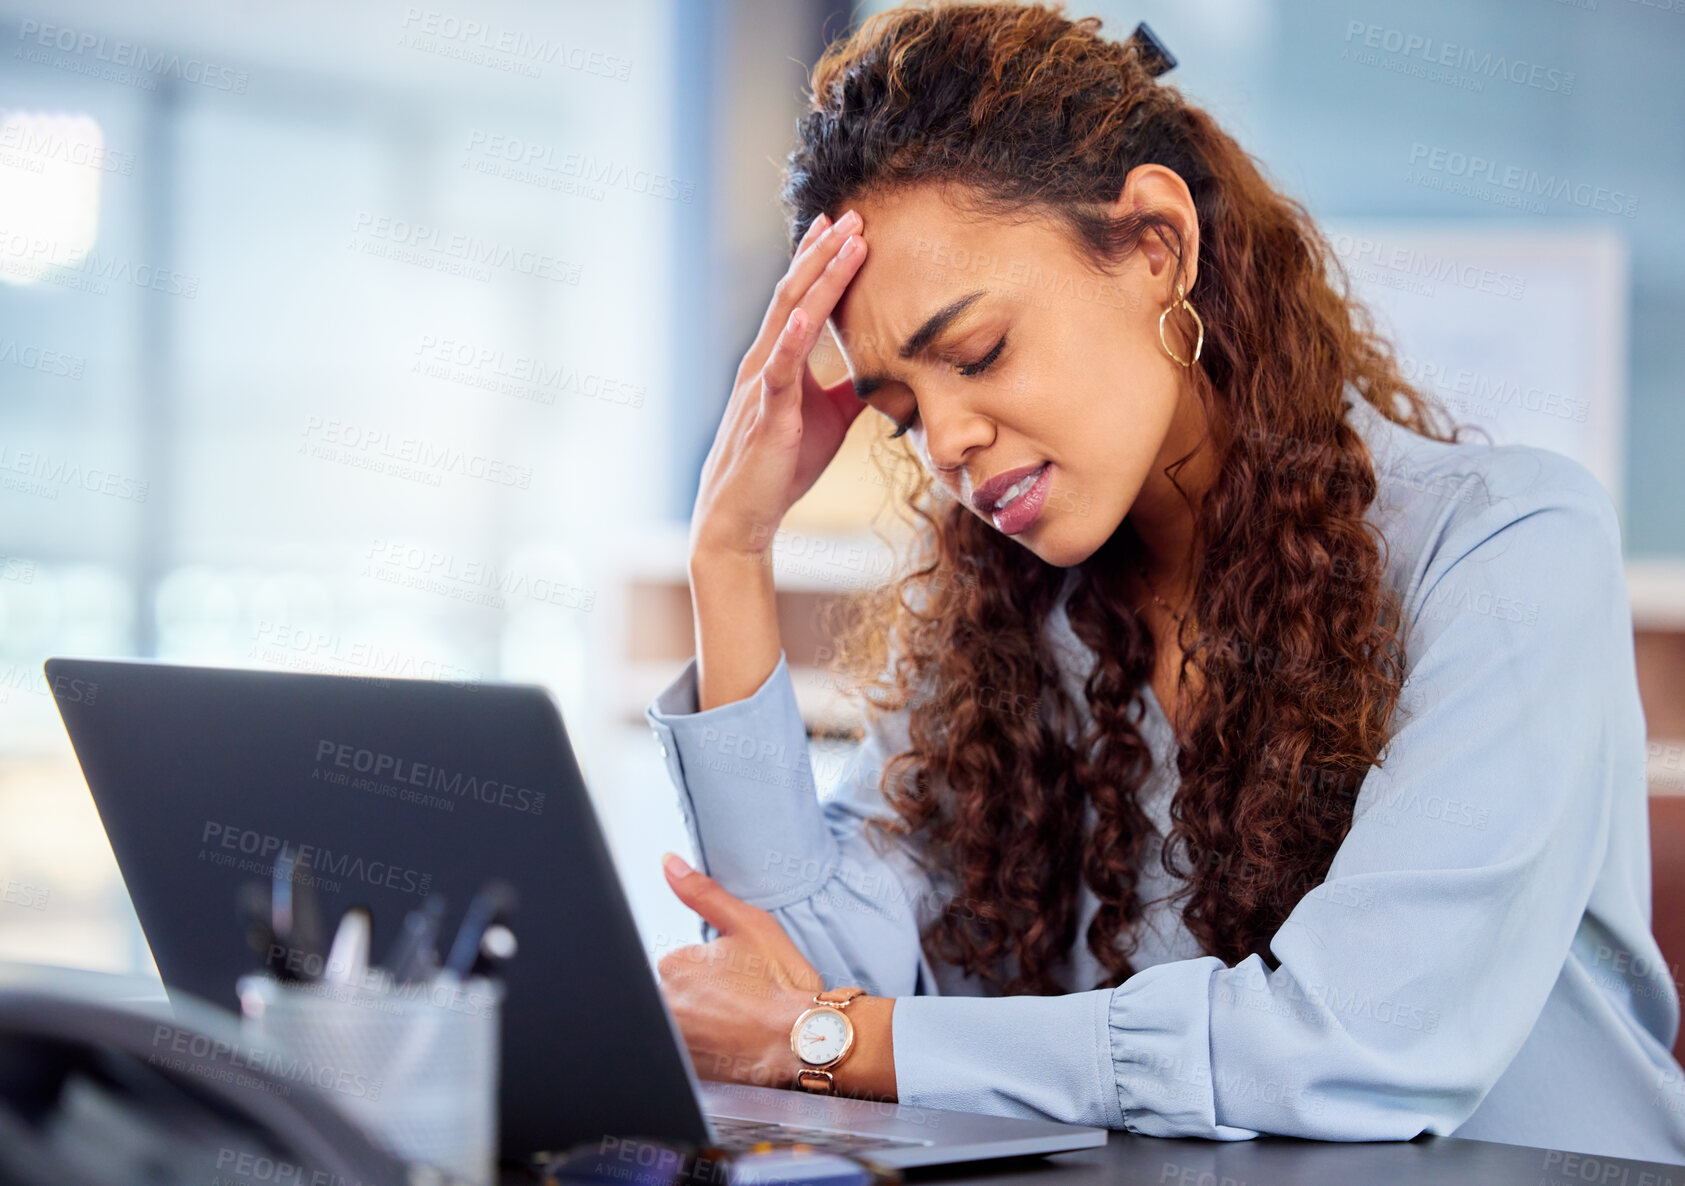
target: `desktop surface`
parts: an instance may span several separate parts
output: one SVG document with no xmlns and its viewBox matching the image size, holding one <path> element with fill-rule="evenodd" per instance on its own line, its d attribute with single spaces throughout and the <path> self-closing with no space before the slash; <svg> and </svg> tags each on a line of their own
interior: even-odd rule
<svg viewBox="0 0 1685 1186">
<path fill-rule="evenodd" d="M 1404 1184 L 1495 1186 L 1569 1186 L 1590 1181 L 1618 1186 L 1685 1186 L 1685 1167 L 1466 1139 L 1426 1136 L 1407 1142 L 1338 1143 L 1267 1137 L 1232 1142 L 1158 1138 L 1114 1132 L 1104 1148 L 1017 1161 L 904 1172 L 907 1180 L 984 1181 L 993 1186 L 1117 1186 L 1144 1182 L 1166 1186 L 1398 1186 Z"/>
<path fill-rule="evenodd" d="M 901 1170 L 902 1180 L 911 1183 L 985 1183 L 989 1186 L 1187 1186 L 1449 1186 L 1579 1186 L 1604 1182 L 1610 1186 L 1685 1186 L 1685 1167 L 1642 1161 L 1447 1137 L 1418 1137 L 1413 1141 L 1331 1142 L 1262 1137 L 1249 1141 L 1199 1141 L 1114 1132 L 1103 1149 Z M 500 1186 L 539 1182 L 539 1178 L 513 1166 L 499 1177 Z"/>
<path fill-rule="evenodd" d="M 1583 1186 L 1587 1182 L 1618 1186 L 1685 1186 L 1685 1165 L 1672 1165 L 1449 1137 L 1424 1136 L 1408 1142 L 1336 1143 L 1269 1137 L 1234 1142 L 1158 1138 L 1113 1131 L 1106 1147 L 1054 1155 L 902 1170 L 906 1183 L 985 1183 L 989 1186 L 1405 1186 Z M 539 1181 L 526 1171 L 512 1168 L 500 1175 L 501 1186 Z"/>
<path fill-rule="evenodd" d="M 1612 1186 L 1685 1186 L 1685 1166 L 1457 1138 L 1424 1136 L 1408 1142 L 1336 1143 L 1269 1137 L 1234 1142 L 1158 1138 L 1113 1131 L 1104 1147 L 1041 1157 L 1007 1159 L 900 1171 L 907 1182 L 976 1182 L 996 1186 L 1121 1186 L 1138 1183 L 1160 1186 L 1400 1186 L 1409 1182 L 1439 1186 L 1583 1186 L 1586 1182 Z M 58 985 L 96 994 L 112 1002 L 159 1003 L 165 999 L 161 985 L 153 978 L 0 961 L 0 985 L 41 988 Z M 503 1186 L 540 1181 L 531 1171 L 510 1165 L 499 1174 Z"/>
</svg>

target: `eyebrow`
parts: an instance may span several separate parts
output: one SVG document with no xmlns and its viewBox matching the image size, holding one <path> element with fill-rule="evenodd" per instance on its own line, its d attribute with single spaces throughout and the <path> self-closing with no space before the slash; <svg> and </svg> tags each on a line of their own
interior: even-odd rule
<svg viewBox="0 0 1685 1186">
<path fill-rule="evenodd" d="M 921 353 L 958 317 L 979 299 L 988 294 L 989 289 L 975 291 L 957 299 L 930 316 L 906 341 L 899 349 L 898 356 L 904 360 L 911 359 Z M 865 401 L 891 376 L 881 373 L 873 373 L 857 378 L 853 384 L 855 393 L 860 400 Z"/>
</svg>

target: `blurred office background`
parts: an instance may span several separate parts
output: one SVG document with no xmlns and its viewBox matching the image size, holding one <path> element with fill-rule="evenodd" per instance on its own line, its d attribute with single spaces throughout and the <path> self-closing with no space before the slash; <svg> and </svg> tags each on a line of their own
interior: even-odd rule
<svg viewBox="0 0 1685 1186">
<path fill-rule="evenodd" d="M 398 676 L 542 681 L 558 695 L 651 949 L 693 940 L 695 927 L 657 874 L 659 852 L 686 845 L 671 785 L 641 711 L 691 653 L 684 549 L 691 498 L 734 372 L 788 256 L 776 196 L 807 74 L 825 40 L 876 7 L 789 0 L 338 2 L 0 0 L 0 890 L 0 957 L 123 970 L 150 966 L 129 902 L 40 672 L 49 654 L 103 655 Z M 1497 437 L 1558 447 L 1594 468 L 1622 509 L 1657 796 L 1685 795 L 1685 349 L 1685 0 L 1091 0 L 1066 11 L 1099 14 L 1115 38 L 1145 18 L 1181 61 L 1167 80 L 1207 106 L 1328 229 L 1424 390 Z M 787 643 L 825 782 L 847 753 L 850 716 L 824 685 L 812 613 L 828 594 L 888 575 L 886 487 L 867 458 L 888 422 L 866 414 L 821 485 L 792 512 L 776 551 Z"/>
</svg>

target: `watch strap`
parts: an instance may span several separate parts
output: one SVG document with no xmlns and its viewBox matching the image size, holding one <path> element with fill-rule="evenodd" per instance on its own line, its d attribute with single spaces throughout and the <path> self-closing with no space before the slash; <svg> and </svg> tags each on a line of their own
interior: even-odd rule
<svg viewBox="0 0 1685 1186">
<path fill-rule="evenodd" d="M 798 1086 L 814 1094 L 835 1095 L 835 1083 L 831 1072 L 823 1070 L 803 1069 L 797 1075 Z"/>
<path fill-rule="evenodd" d="M 815 995 L 814 1000 L 816 1004 L 828 1004 L 843 1011 L 856 998 L 867 995 L 864 989 L 858 987 L 848 986 L 823 991 Z"/>
</svg>

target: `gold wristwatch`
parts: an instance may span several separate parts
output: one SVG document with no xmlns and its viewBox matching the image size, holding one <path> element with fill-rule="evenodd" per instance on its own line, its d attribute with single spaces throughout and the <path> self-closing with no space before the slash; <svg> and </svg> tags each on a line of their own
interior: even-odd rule
<svg viewBox="0 0 1685 1186">
<path fill-rule="evenodd" d="M 846 1013 L 847 1006 L 856 998 L 867 994 L 859 987 L 840 987 L 815 994 L 813 1006 L 802 1013 L 793 1024 L 791 1035 L 791 1049 L 802 1065 L 796 1077 L 796 1086 L 817 1094 L 833 1095 L 837 1092 L 832 1071 L 846 1059 L 853 1047 L 855 1035 L 853 1023 Z"/>
</svg>

